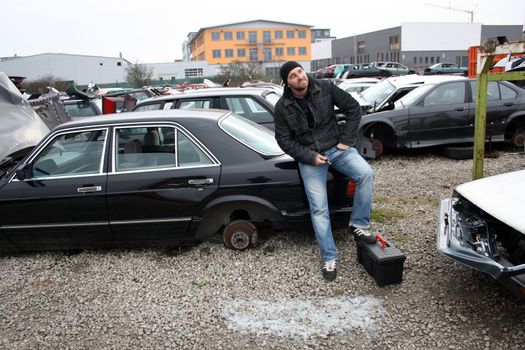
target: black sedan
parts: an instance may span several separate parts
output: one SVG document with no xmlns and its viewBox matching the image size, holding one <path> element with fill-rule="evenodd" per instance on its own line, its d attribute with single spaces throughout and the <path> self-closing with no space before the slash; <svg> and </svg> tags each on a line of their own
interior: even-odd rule
<svg viewBox="0 0 525 350">
<path fill-rule="evenodd" d="M 241 250 L 255 245 L 257 237 L 257 228 L 263 225 L 278 229 L 308 228 L 310 218 L 306 199 L 295 162 L 278 147 L 271 131 L 228 111 L 210 110 L 188 111 L 182 110 L 140 112 L 87 119 L 60 125 L 44 138 L 20 163 L 3 174 L 0 180 L 0 249 L 5 250 L 20 250 L 169 245 L 187 245 L 221 232 L 228 247 Z M 339 173 L 330 173 L 328 183 L 331 215 L 335 229 L 348 225 L 353 195 L 353 183 Z"/>
<path fill-rule="evenodd" d="M 353 64 L 346 67 L 346 68 L 341 77 L 343 79 L 350 79 L 364 77 L 388 77 L 392 75 L 391 71 L 379 69 L 374 65 L 368 64 Z"/>
<path fill-rule="evenodd" d="M 359 149 L 362 154 L 372 158 L 381 155 L 386 147 L 393 149 L 403 149 L 445 145 L 472 143 L 474 138 L 476 80 L 463 79 L 424 85 L 415 89 L 396 102 L 393 110 L 375 113 L 363 116 L 359 130 Z M 488 85 L 486 122 L 487 126 L 486 133 L 487 139 L 496 142 L 506 141 L 521 149 L 524 147 L 525 133 L 525 90 L 511 83 L 504 81 L 490 81 Z M 372 140 L 372 146 L 366 141 Z"/>
</svg>

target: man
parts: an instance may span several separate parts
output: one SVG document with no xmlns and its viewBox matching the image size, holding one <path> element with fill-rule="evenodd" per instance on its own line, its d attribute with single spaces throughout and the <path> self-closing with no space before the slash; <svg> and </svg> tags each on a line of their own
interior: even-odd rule
<svg viewBox="0 0 525 350">
<path fill-rule="evenodd" d="M 299 169 L 309 203 L 312 223 L 323 261 L 322 275 L 325 279 L 331 281 L 336 278 L 336 249 L 332 233 L 329 214 L 326 183 L 328 168 L 331 166 L 357 182 L 352 213 L 349 224 L 352 233 L 370 243 L 375 242 L 375 236 L 367 231 L 370 225 L 370 215 L 373 186 L 373 170 L 354 148 L 361 115 L 360 105 L 351 96 L 328 81 L 310 79 L 299 63 L 289 60 L 281 67 L 280 74 L 285 86 L 283 95 L 275 106 L 275 137 L 280 147 L 288 154 L 298 161 Z M 345 117 L 346 124 L 338 125 L 334 109 L 334 105 L 340 109 Z"/>
</svg>

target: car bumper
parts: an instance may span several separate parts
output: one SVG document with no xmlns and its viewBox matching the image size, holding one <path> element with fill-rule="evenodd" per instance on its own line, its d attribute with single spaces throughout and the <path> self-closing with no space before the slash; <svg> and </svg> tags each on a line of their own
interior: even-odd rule
<svg viewBox="0 0 525 350">
<path fill-rule="evenodd" d="M 441 201 L 439 211 L 437 230 L 437 248 L 440 253 L 465 265 L 473 269 L 487 274 L 510 289 L 517 295 L 523 298 L 525 297 L 525 264 L 519 265 L 514 265 L 502 258 L 496 261 L 483 251 L 497 251 L 496 247 L 491 246 L 490 239 L 486 241 L 480 241 L 480 252 L 476 251 L 472 245 L 467 240 L 469 233 L 465 226 L 460 224 L 464 221 L 463 214 L 454 209 L 454 205 L 458 200 L 458 198 L 446 198 Z"/>
</svg>

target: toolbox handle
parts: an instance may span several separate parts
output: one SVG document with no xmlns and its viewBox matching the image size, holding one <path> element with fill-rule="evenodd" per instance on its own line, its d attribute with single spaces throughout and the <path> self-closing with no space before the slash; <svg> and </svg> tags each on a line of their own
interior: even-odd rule
<svg viewBox="0 0 525 350">
<path fill-rule="evenodd" d="M 381 248 L 384 249 L 386 248 L 387 242 L 383 237 L 378 234 L 376 234 L 376 241 L 379 241 L 381 244 Z"/>
</svg>

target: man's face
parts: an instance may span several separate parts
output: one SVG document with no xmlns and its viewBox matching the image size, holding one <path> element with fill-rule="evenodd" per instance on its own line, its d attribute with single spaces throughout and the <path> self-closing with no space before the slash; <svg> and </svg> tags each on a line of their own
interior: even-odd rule
<svg viewBox="0 0 525 350">
<path fill-rule="evenodd" d="M 295 90 L 303 90 L 307 88 L 308 86 L 308 77 L 306 73 L 303 68 L 299 67 L 296 67 L 289 72 L 288 75 L 287 85 L 292 89 Z"/>
</svg>

